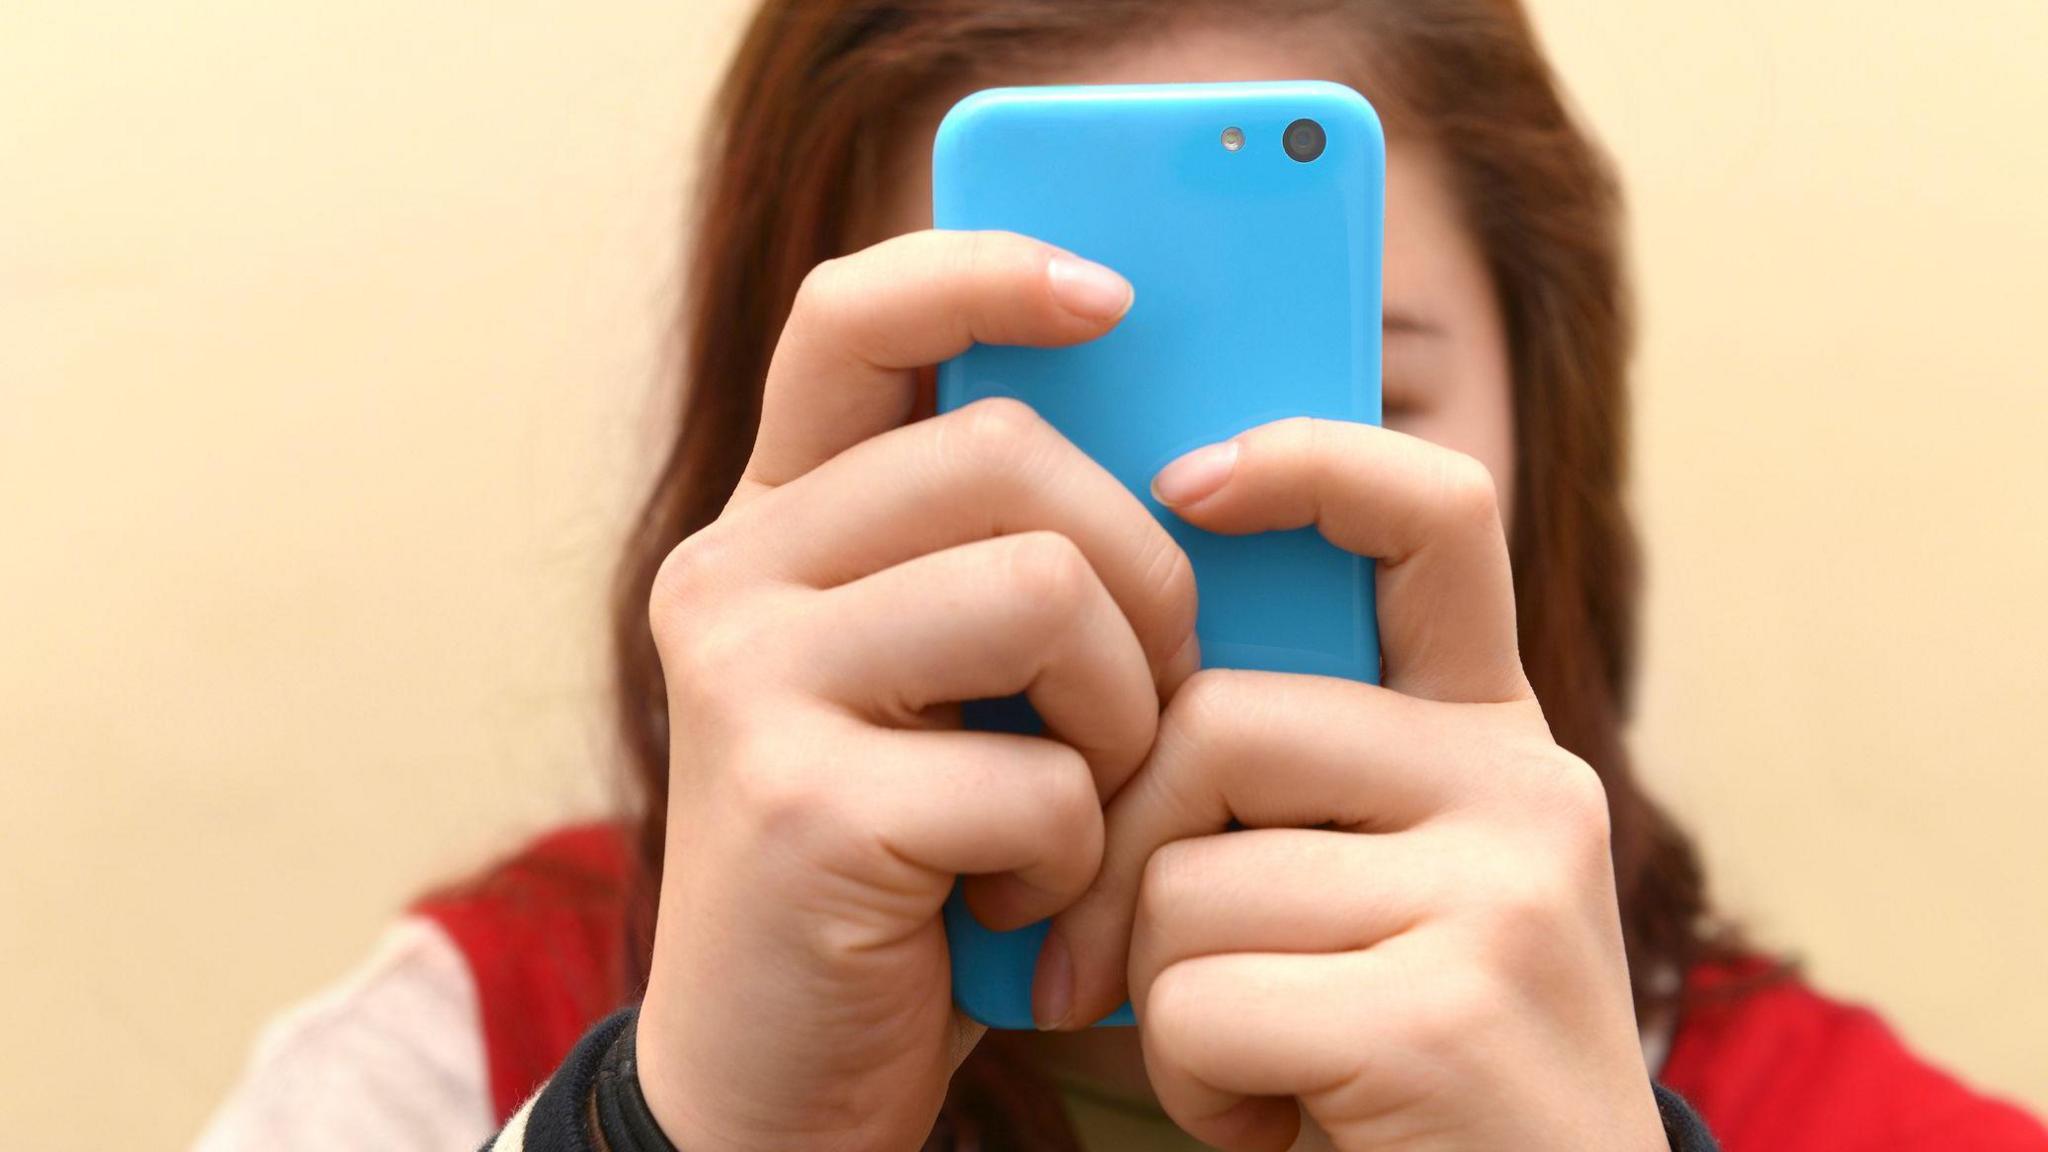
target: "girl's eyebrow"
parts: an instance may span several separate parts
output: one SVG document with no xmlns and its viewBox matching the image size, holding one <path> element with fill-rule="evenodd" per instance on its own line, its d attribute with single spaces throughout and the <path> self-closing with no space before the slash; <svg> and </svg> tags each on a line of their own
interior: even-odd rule
<svg viewBox="0 0 2048 1152">
<path fill-rule="evenodd" d="M 1441 326 L 1414 313 L 1395 307 L 1384 309 L 1382 326 L 1384 334 L 1398 334 L 1428 336 L 1439 336 L 1443 334 Z"/>
</svg>

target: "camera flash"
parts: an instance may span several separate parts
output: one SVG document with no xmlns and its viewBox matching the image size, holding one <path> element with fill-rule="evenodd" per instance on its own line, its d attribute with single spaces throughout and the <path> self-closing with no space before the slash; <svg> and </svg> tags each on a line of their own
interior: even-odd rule
<svg viewBox="0 0 2048 1152">
<path fill-rule="evenodd" d="M 1235 152 L 1240 150 L 1244 142 L 1244 133 L 1240 128 L 1233 126 L 1225 129 L 1221 136 L 1221 142 L 1226 151 Z"/>
</svg>

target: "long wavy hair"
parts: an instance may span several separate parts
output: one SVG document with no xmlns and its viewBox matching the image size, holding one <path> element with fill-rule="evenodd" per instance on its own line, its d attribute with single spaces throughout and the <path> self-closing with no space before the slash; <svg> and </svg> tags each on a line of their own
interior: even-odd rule
<svg viewBox="0 0 2048 1152">
<path fill-rule="evenodd" d="M 1272 0 L 1252 12 L 1213 0 L 765 0 L 753 18 L 721 87 L 704 140 L 680 326 L 680 414 L 666 458 L 623 551 L 612 608 L 618 722 L 637 793 L 637 876 L 630 917 L 631 959 L 644 977 L 663 860 L 670 761 L 688 763 L 691 734 L 670 731 L 662 673 L 646 620 L 651 584 L 666 553 L 716 517 L 734 490 L 757 430 L 766 367 L 800 281 L 813 266 L 854 247 L 864 207 L 877 201 L 884 157 L 902 135 L 904 114 L 965 85 L 1031 75 L 1031 65 L 1189 18 L 1258 25 L 1311 17 L 1357 48 L 1358 75 L 1340 76 L 1373 99 L 1393 135 L 1427 140 L 1440 152 L 1490 271 L 1509 339 L 1517 458 L 1510 537 L 1523 662 L 1558 742 L 1595 768 L 1606 786 L 1623 927 L 1639 1016 L 1667 1016 L 1676 1007 L 1677 977 L 1724 948 L 1710 921 L 1700 861 L 1689 839 L 1640 787 L 1621 736 L 1636 660 L 1639 561 L 1624 498 L 1630 324 L 1617 184 L 1605 159 L 1573 116 L 1517 0 Z M 1037 1149 L 1074 1148 L 1054 1098 L 1033 1072 L 986 1043 L 961 1071 L 932 1146 Z"/>
</svg>

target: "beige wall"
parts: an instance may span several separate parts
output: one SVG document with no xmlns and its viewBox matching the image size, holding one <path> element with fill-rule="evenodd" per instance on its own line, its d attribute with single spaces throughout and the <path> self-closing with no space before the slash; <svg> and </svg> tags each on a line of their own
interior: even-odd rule
<svg viewBox="0 0 2048 1152">
<path fill-rule="evenodd" d="M 150 7 L 29 0 L 0 20 L 0 783 L 1 1126 L 37 1148 L 180 1142 L 231 1078 L 261 1017 L 343 971 L 410 891 L 551 820 L 602 804 L 596 591 L 645 449 L 687 135 L 737 23 L 739 0 L 503 5 L 185 3 Z M 1641 747 L 1659 785 L 1702 833 L 1729 904 L 1833 988 L 1883 1004 L 1915 1042 L 1986 1083 L 2048 1108 L 2048 908 L 2044 681 L 2048 388 L 2037 349 L 2048 292 L 2048 82 L 2037 59 L 2048 17 L 2038 0 L 1902 6 L 1827 2 L 1654 5 L 1545 0 L 1537 8 L 1563 67 L 1631 180 L 1647 316 L 1638 461 L 1655 581 Z M 62 1114 L 89 1103 L 93 1138 Z"/>
</svg>

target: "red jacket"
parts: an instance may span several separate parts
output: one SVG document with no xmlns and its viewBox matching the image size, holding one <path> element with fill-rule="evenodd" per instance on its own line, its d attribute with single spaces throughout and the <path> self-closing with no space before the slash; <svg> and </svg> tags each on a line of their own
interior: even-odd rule
<svg viewBox="0 0 2048 1152">
<path fill-rule="evenodd" d="M 1978 1094 L 1917 1058 L 1870 1011 L 1826 999 L 1798 981 L 1780 981 L 1724 1003 L 1694 1009 L 1681 1021 L 1658 1080 L 1687 1098 L 1730 1152 L 2048 1152 L 2048 1129 L 2011 1105 Z M 627 987 L 624 922 L 629 862 L 628 841 L 616 825 L 585 825 L 561 830 L 530 845 L 470 885 L 426 899 L 417 908 L 445 928 L 465 956 L 478 988 L 492 1091 L 500 1123 L 549 1076 L 587 1029 L 640 990 Z M 1691 973 L 1691 988 L 1702 993 L 1746 974 L 1738 967 L 1706 967 Z"/>
</svg>

